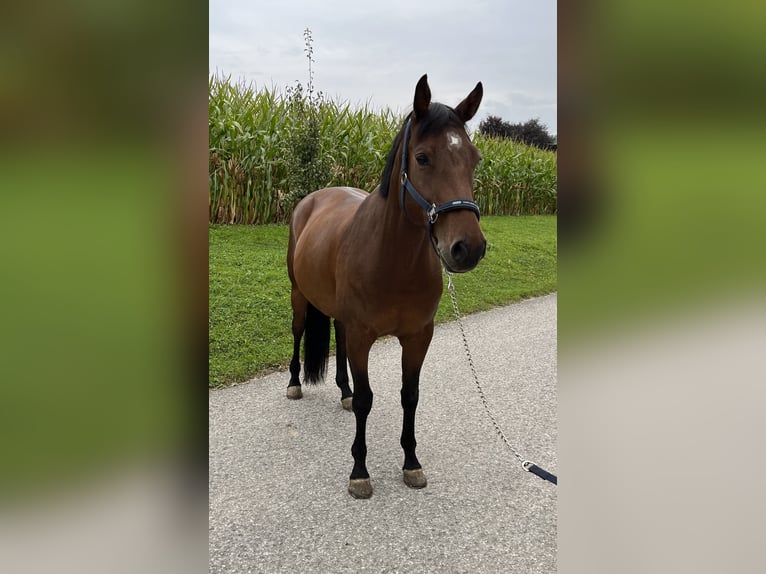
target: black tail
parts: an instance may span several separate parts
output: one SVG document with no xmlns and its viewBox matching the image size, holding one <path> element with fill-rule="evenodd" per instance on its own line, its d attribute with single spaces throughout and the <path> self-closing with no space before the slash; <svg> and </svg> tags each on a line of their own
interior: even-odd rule
<svg viewBox="0 0 766 574">
<path fill-rule="evenodd" d="M 323 381 L 327 370 L 330 342 L 330 318 L 309 303 L 307 309 L 306 314 L 304 344 L 304 383 L 315 384 Z"/>
</svg>

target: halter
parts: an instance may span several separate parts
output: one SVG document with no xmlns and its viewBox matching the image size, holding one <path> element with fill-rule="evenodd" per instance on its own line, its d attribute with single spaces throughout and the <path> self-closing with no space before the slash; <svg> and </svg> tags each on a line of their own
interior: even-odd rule
<svg viewBox="0 0 766 574">
<path fill-rule="evenodd" d="M 406 217 L 409 219 L 406 208 L 405 197 L 405 190 L 426 212 L 427 216 L 429 237 L 431 237 L 432 227 L 436 221 L 440 213 L 463 209 L 471 210 L 480 220 L 480 211 L 478 206 L 474 201 L 459 199 L 445 202 L 438 205 L 429 202 L 419 194 L 409 179 L 407 174 L 408 154 L 408 147 L 411 129 L 411 120 L 408 120 L 405 130 L 402 152 L 401 173 L 401 205 Z"/>
</svg>

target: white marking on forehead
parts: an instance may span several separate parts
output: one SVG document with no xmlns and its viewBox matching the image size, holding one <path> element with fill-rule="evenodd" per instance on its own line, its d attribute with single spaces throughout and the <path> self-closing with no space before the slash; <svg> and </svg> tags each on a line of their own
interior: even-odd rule
<svg viewBox="0 0 766 574">
<path fill-rule="evenodd" d="M 451 131 L 447 133 L 448 148 L 458 148 L 462 146 L 463 140 L 457 132 Z"/>
</svg>

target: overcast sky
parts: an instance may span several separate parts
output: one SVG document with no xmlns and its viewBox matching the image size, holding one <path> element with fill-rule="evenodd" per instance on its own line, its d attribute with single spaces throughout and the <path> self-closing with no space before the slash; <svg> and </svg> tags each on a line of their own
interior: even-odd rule
<svg viewBox="0 0 766 574">
<path fill-rule="evenodd" d="M 313 35 L 315 88 L 337 100 L 406 112 L 411 109 L 415 86 L 421 75 L 427 72 L 433 99 L 455 107 L 482 80 L 485 95 L 476 118 L 469 125 L 475 128 L 489 114 L 514 123 L 540 118 L 551 134 L 557 133 L 556 68 L 556 2 L 551 0 L 381 0 L 374 2 L 353 0 L 209 0 L 209 72 L 252 83 L 259 88 L 283 88 L 298 80 L 306 85 L 308 78 L 303 32 L 308 27 Z"/>
</svg>

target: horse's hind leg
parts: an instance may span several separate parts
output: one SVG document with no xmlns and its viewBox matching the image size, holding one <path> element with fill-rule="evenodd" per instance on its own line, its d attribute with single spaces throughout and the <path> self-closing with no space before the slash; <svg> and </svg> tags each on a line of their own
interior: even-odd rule
<svg viewBox="0 0 766 574">
<path fill-rule="evenodd" d="M 293 286 L 291 294 L 291 302 L 293 311 L 292 330 L 294 341 L 294 347 L 293 354 L 289 369 L 291 374 L 289 385 L 287 389 L 287 397 L 291 399 L 298 399 L 302 398 L 302 393 L 300 379 L 301 364 L 300 363 L 300 343 L 304 332 L 306 313 L 308 302 L 297 287 Z"/>
<path fill-rule="evenodd" d="M 345 326 L 336 319 L 334 322 L 336 342 L 336 383 L 341 391 L 341 401 L 342 405 L 345 410 L 352 410 L 352 398 L 353 394 L 349 385 L 349 379 L 347 365 L 346 340 Z"/>
<path fill-rule="evenodd" d="M 415 437 L 415 415 L 419 398 L 419 380 L 421 368 L 427 352 L 433 333 L 433 324 L 431 324 L 419 334 L 399 339 L 403 349 L 402 358 L 402 377 L 401 402 L 403 410 L 403 423 L 401 439 L 401 445 L 404 451 L 403 479 L 406 485 L 413 488 L 424 488 L 427 484 L 427 480 L 415 453 L 417 443 Z"/>
</svg>

